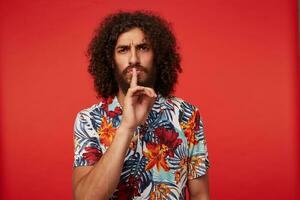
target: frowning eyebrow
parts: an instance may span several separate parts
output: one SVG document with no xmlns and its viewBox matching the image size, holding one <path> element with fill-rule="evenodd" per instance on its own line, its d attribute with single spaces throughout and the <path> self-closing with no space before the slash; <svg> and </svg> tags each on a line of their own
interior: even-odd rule
<svg viewBox="0 0 300 200">
<path fill-rule="evenodd" d="M 135 48 L 145 47 L 149 47 L 151 45 L 147 42 L 143 42 L 141 43 L 137 44 L 136 43 Z M 122 45 L 118 45 L 117 44 L 116 49 L 129 49 L 130 47 L 130 45 L 124 45 L 120 44 Z"/>
</svg>

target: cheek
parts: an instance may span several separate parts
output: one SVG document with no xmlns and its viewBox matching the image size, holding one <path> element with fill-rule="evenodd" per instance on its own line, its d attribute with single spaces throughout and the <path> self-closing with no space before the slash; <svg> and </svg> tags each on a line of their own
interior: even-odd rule
<svg viewBox="0 0 300 200">
<path fill-rule="evenodd" d="M 146 56 L 145 55 L 144 64 L 148 66 L 152 66 L 153 64 L 153 54 L 150 54 Z"/>
<path fill-rule="evenodd" d="M 116 67 L 117 67 L 119 71 L 123 71 L 127 66 L 127 62 L 126 59 L 120 56 L 116 56 L 118 57 L 115 57 L 115 61 Z"/>
</svg>

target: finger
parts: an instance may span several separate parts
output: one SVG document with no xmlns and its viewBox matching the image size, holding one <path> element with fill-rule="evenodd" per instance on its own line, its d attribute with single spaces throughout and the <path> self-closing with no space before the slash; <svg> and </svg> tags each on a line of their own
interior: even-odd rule
<svg viewBox="0 0 300 200">
<path fill-rule="evenodd" d="M 133 88 L 129 88 L 126 96 L 131 97 L 144 95 L 149 97 L 151 98 L 155 98 L 155 96 L 150 92 L 152 91 L 148 90 L 144 87 L 140 86 L 137 86 Z"/>
<path fill-rule="evenodd" d="M 153 99 L 157 97 L 157 96 L 154 91 L 149 88 L 145 87 L 143 87 L 143 90 L 137 90 L 136 93 L 135 91 L 133 95 L 135 96 L 139 96 L 142 95 L 142 94 L 147 96 Z"/>
<path fill-rule="evenodd" d="M 152 91 L 147 88 L 144 89 L 144 90 L 147 96 L 152 97 L 150 98 L 154 98 L 154 94 L 151 92 Z"/>
<path fill-rule="evenodd" d="M 130 96 L 136 95 L 136 93 L 143 91 L 144 91 L 144 87 L 140 86 L 136 86 L 134 87 L 130 87 L 127 92 L 127 95 Z"/>
<path fill-rule="evenodd" d="M 136 68 L 132 68 L 132 76 L 131 80 L 130 85 L 131 88 L 137 86 L 137 75 Z"/>
<path fill-rule="evenodd" d="M 145 89 L 149 95 L 147 95 L 154 98 L 158 97 L 157 96 L 155 92 L 152 88 L 146 87 L 145 88 Z"/>
<path fill-rule="evenodd" d="M 151 98 L 152 98 L 151 94 L 149 92 L 144 89 L 143 90 L 139 90 L 133 93 L 133 96 L 139 96 L 139 97 L 143 96 L 147 96 Z"/>
<path fill-rule="evenodd" d="M 138 96 L 142 94 L 146 95 L 152 98 L 156 98 L 157 96 L 157 95 L 153 89 L 148 87 L 138 86 L 134 86 L 136 87 L 130 87 L 128 90 L 127 95 L 130 96 Z"/>
</svg>

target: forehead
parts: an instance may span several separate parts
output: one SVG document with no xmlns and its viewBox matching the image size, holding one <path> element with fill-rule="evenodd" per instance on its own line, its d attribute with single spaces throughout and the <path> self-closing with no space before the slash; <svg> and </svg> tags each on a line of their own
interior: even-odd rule
<svg viewBox="0 0 300 200">
<path fill-rule="evenodd" d="M 120 35 L 118 38 L 116 46 L 117 45 L 130 45 L 131 43 L 135 44 L 139 44 L 147 41 L 146 35 L 144 33 L 141 29 L 137 28 L 133 28 L 128 31 L 121 34 Z"/>
</svg>

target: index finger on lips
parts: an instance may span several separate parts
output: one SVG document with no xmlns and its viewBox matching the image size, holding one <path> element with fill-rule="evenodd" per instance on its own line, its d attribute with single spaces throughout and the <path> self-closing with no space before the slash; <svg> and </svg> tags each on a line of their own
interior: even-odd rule
<svg viewBox="0 0 300 200">
<path fill-rule="evenodd" d="M 136 68 L 132 68 L 132 76 L 130 84 L 131 89 L 132 88 L 136 86 L 137 86 L 137 75 Z"/>
</svg>

